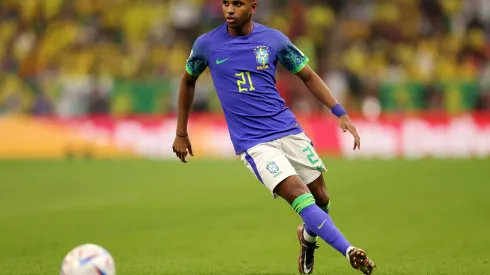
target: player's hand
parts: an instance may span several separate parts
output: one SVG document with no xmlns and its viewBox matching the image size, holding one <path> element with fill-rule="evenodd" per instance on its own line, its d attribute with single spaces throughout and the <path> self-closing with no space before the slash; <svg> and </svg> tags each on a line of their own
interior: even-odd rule
<svg viewBox="0 0 490 275">
<path fill-rule="evenodd" d="M 358 133 L 357 132 L 356 128 L 350 119 L 347 115 L 344 115 L 339 118 L 339 124 L 343 132 L 349 131 L 352 135 L 354 138 L 354 145 L 353 150 L 360 149 L 360 137 Z"/>
<path fill-rule="evenodd" d="M 188 135 L 184 137 L 178 136 L 176 136 L 172 147 L 173 148 L 173 152 L 177 154 L 176 155 L 182 162 L 186 163 L 188 162 L 186 158 L 186 157 L 188 153 L 192 156 L 194 156 L 192 150 L 192 148 L 190 140 Z"/>
</svg>

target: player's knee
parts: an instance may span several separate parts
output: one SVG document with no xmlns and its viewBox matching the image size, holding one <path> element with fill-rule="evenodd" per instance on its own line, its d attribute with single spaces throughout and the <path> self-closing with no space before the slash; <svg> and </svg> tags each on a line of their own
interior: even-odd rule
<svg viewBox="0 0 490 275">
<path fill-rule="evenodd" d="M 319 197 L 315 197 L 316 203 L 319 207 L 323 209 L 327 207 L 330 203 L 330 199 L 328 195 L 329 194 L 325 194 Z"/>
<path fill-rule="evenodd" d="M 290 176 L 277 185 L 274 189 L 274 192 L 283 198 L 291 204 L 292 204 L 295 199 L 300 196 L 304 194 L 309 194 L 311 195 L 309 190 L 306 186 L 306 185 L 302 183 L 298 176 Z"/>
<path fill-rule="evenodd" d="M 326 212 L 328 215 L 330 211 L 330 207 L 331 203 L 327 195 L 326 199 L 321 200 L 316 202 L 319 207 L 325 212 Z"/>
</svg>

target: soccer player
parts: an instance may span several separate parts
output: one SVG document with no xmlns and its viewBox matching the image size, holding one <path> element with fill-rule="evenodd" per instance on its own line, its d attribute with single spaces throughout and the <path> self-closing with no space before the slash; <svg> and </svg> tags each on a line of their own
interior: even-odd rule
<svg viewBox="0 0 490 275">
<path fill-rule="evenodd" d="M 311 92 L 338 117 L 340 127 L 344 132 L 349 131 L 354 137 L 353 149 L 360 149 L 360 137 L 346 112 L 337 101 L 327 86 L 321 79 L 307 64 L 309 60 L 284 34 L 253 21 L 252 17 L 258 6 L 257 0 L 222 0 L 222 8 L 226 23 L 198 38 L 195 42 L 186 64 L 186 71 L 181 79 L 178 102 L 178 120 L 173 150 L 183 163 L 187 162 L 187 154 L 193 155 L 191 144 L 187 130 L 188 119 L 198 76 L 209 66 L 213 81 L 222 106 L 236 154 L 241 156 L 241 161 L 274 196 L 278 195 L 287 201 L 301 217 L 304 223 L 297 228 L 297 234 L 300 244 L 300 254 L 298 258 L 298 267 L 301 274 L 310 274 L 313 270 L 315 249 L 318 236 L 346 257 L 353 268 L 361 270 L 365 274 L 370 274 L 375 266 L 362 249 L 352 246 L 336 227 L 328 214 L 330 201 L 325 185 L 322 173 L 327 170 L 317 154 L 310 139 L 306 135 L 290 109 L 286 107 L 275 86 L 275 75 L 277 63 L 281 63 L 286 69 L 300 78 Z"/>
</svg>

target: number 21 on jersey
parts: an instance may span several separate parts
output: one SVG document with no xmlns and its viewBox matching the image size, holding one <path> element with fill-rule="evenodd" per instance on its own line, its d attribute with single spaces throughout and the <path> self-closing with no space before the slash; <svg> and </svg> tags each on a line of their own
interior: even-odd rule
<svg viewBox="0 0 490 275">
<path fill-rule="evenodd" d="M 252 91 L 256 90 L 255 89 L 253 85 L 253 83 L 251 79 L 250 72 L 246 71 L 248 72 L 244 72 L 236 73 L 235 75 L 240 78 L 237 80 L 237 84 L 239 92 Z M 247 85 L 247 79 L 248 81 L 249 88 L 242 87 L 242 85 Z"/>
</svg>

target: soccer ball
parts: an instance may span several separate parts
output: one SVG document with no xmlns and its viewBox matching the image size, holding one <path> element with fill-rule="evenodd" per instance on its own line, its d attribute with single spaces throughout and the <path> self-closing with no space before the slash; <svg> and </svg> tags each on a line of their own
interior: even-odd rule
<svg viewBox="0 0 490 275">
<path fill-rule="evenodd" d="M 65 257 L 62 263 L 60 275 L 115 275 L 115 264 L 113 258 L 106 249 L 94 244 L 83 244 L 72 249 Z"/>
</svg>

